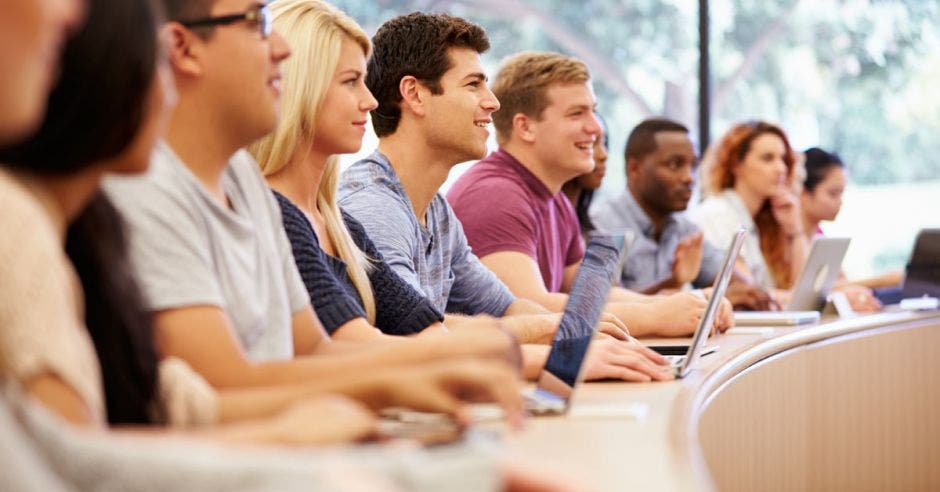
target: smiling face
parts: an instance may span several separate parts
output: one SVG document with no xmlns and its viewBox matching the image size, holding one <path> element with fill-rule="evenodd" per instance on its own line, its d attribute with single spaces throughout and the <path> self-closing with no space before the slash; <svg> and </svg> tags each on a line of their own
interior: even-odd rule
<svg viewBox="0 0 940 492">
<path fill-rule="evenodd" d="M 589 190 L 595 190 L 599 189 L 606 174 L 606 164 L 609 156 L 607 148 L 605 144 L 605 132 L 602 125 L 601 131 L 594 143 L 593 152 L 594 164 L 594 168 L 591 172 L 581 175 L 578 179 L 578 184 L 581 188 Z"/>
<path fill-rule="evenodd" d="M 487 85 L 487 80 L 478 54 L 475 50 L 463 48 L 452 48 L 447 52 L 452 67 L 444 73 L 439 82 L 442 93 L 433 95 L 430 90 L 423 86 L 425 109 L 423 123 L 423 133 L 429 146 L 439 151 L 445 152 L 453 164 L 482 158 L 486 153 L 492 114 L 500 108 L 499 102 Z"/>
<path fill-rule="evenodd" d="M 601 126 L 594 113 L 596 101 L 590 82 L 566 84 L 554 84 L 546 89 L 548 104 L 540 116 L 529 120 L 529 127 L 536 157 L 542 167 L 563 182 L 582 174 L 591 172 L 594 168 L 594 145 L 601 133 Z"/>
<path fill-rule="evenodd" d="M 48 94 L 54 82 L 62 47 L 69 29 L 76 27 L 82 17 L 83 3 L 78 0 L 4 0 L 0 5 L 0 142 L 11 141 L 22 136 L 32 130 L 40 123 Z"/>
<path fill-rule="evenodd" d="M 662 216 L 675 212 L 685 210 L 691 197 L 696 159 L 693 145 L 687 133 L 679 131 L 660 131 L 653 136 L 656 145 L 656 149 L 641 158 L 628 158 L 628 184 L 646 210 Z"/>
<path fill-rule="evenodd" d="M 735 177 L 735 188 L 742 187 L 757 196 L 768 198 L 774 195 L 781 189 L 786 187 L 788 169 L 785 159 L 787 151 L 784 141 L 777 135 L 773 133 L 762 133 L 753 139 L 750 146 L 741 163 L 732 170 Z"/>
<path fill-rule="evenodd" d="M 315 135 L 313 145 L 316 152 L 326 155 L 353 153 L 360 149 L 369 112 L 377 107 L 377 102 L 366 86 L 364 80 L 366 69 L 366 55 L 359 44 L 347 37 L 342 42 L 339 59 L 322 104 L 317 112 Z"/>
<path fill-rule="evenodd" d="M 233 132 L 237 133 L 236 138 L 246 145 L 270 132 L 276 125 L 279 113 L 280 79 L 279 64 L 290 55 L 290 50 L 284 39 L 275 32 L 265 40 L 256 23 L 244 21 L 216 27 L 212 37 L 204 41 L 206 54 L 203 80 L 206 96 L 203 100 L 206 107 L 218 109 L 218 121 L 224 121 Z M 220 16 L 243 12 L 259 2 L 251 0 L 219 0 L 213 5 L 211 16 Z"/>
</svg>

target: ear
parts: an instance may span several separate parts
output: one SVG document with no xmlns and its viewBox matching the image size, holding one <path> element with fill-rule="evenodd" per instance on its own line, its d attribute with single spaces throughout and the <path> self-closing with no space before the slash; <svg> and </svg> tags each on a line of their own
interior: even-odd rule
<svg viewBox="0 0 940 492">
<path fill-rule="evenodd" d="M 423 104 L 426 97 L 424 86 L 413 76 L 409 76 L 402 77 L 399 83 L 399 91 L 402 98 L 401 106 L 403 110 L 406 108 L 413 114 L 420 116 L 424 116 L 426 112 Z"/>
<path fill-rule="evenodd" d="M 519 139 L 524 142 L 531 144 L 535 142 L 537 133 L 536 122 L 523 113 L 516 113 L 512 119 L 512 136 Z"/>
<path fill-rule="evenodd" d="M 166 47 L 168 59 L 177 77 L 200 77 L 203 72 L 203 67 L 201 62 L 202 46 L 197 36 L 177 22 L 168 22 L 161 28 L 160 35 Z"/>
<path fill-rule="evenodd" d="M 642 163 L 641 159 L 634 157 L 626 157 L 626 171 L 628 179 L 633 176 L 637 175 L 640 171 Z"/>
</svg>

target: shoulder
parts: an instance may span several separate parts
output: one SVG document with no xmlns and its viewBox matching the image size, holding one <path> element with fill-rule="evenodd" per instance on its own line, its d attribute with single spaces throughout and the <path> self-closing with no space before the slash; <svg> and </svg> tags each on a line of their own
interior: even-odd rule
<svg viewBox="0 0 940 492">
<path fill-rule="evenodd" d="M 152 154 L 151 165 L 145 174 L 134 176 L 109 176 L 102 181 L 102 189 L 128 220 L 135 220 L 144 216 L 177 216 L 183 213 L 190 213 L 199 208 L 199 183 L 185 166 L 166 145 L 162 144 Z"/>
<path fill-rule="evenodd" d="M 378 162 L 371 157 L 356 162 L 346 169 L 341 175 L 339 187 L 339 195 L 341 199 L 348 195 L 360 193 L 367 194 L 391 194 L 393 187 L 394 181 L 387 170 Z"/>
<path fill-rule="evenodd" d="M 495 193 L 499 193 L 500 198 L 508 197 L 525 198 L 528 194 L 528 189 L 522 177 L 517 173 L 489 157 L 471 166 L 454 184 L 447 194 L 447 199 L 453 203 L 459 202 L 464 198 L 474 198 Z"/>
<path fill-rule="evenodd" d="M 283 195 L 272 188 L 271 193 L 274 197 L 282 214 L 282 218 L 285 224 L 285 225 L 296 222 L 306 220 L 301 210 L 296 205 Z"/>
<path fill-rule="evenodd" d="M 363 239 L 367 239 L 368 237 L 365 229 L 361 222 L 344 210 L 341 210 L 341 214 L 348 231 L 356 243 L 360 244 Z"/>
<path fill-rule="evenodd" d="M 0 171 L 0 222 L 4 231 L 0 236 L 0 271 L 16 268 L 30 268 L 28 264 L 23 264 L 34 259 L 42 263 L 43 258 L 62 256 L 62 251 L 56 228 L 40 201 L 27 189 L 13 177 L 5 172 Z"/>
</svg>

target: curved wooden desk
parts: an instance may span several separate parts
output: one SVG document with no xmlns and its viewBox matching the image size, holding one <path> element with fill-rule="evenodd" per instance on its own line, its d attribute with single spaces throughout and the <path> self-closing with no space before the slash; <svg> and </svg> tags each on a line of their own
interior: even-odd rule
<svg viewBox="0 0 940 492">
<path fill-rule="evenodd" d="M 799 329 L 775 329 L 760 333 L 723 335 L 713 338 L 720 351 L 701 360 L 690 378 L 670 383 L 634 384 L 615 382 L 585 383 L 578 389 L 571 416 L 530 419 L 526 431 L 507 437 L 510 450 L 585 481 L 590 490 L 940 490 L 940 337 L 940 314 L 885 313 L 848 320 L 842 320 Z"/>
</svg>

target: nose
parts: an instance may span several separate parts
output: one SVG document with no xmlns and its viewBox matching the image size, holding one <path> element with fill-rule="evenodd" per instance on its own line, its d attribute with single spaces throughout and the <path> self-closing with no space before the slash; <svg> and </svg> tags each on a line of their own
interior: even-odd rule
<svg viewBox="0 0 940 492">
<path fill-rule="evenodd" d="M 593 111 L 589 113 L 589 117 L 586 123 L 585 131 L 596 136 L 596 138 L 600 138 L 602 130 L 600 122 Z"/>
<path fill-rule="evenodd" d="M 277 32 L 272 32 L 268 39 L 270 50 L 271 60 L 276 63 L 278 63 L 288 58 L 291 54 L 291 48 L 285 39 Z"/>
<path fill-rule="evenodd" d="M 485 92 L 483 100 L 481 102 L 481 107 L 491 113 L 499 110 L 501 106 L 499 101 L 487 84 L 485 87 Z"/>
<path fill-rule="evenodd" d="M 362 85 L 364 93 L 364 97 L 360 101 L 360 110 L 364 112 L 370 112 L 378 107 L 378 102 L 373 95 L 369 89 L 363 84 Z"/>
</svg>

